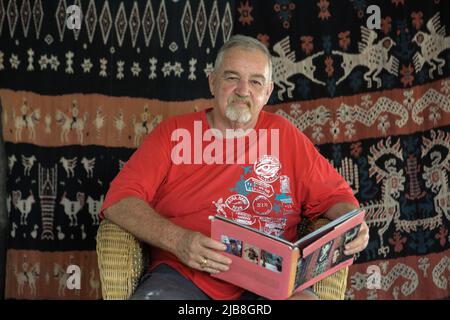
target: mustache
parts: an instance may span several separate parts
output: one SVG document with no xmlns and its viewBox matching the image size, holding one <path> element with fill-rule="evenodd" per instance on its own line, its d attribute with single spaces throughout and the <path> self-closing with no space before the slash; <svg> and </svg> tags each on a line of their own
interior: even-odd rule
<svg viewBox="0 0 450 320">
<path fill-rule="evenodd" d="M 249 98 L 245 98 L 239 97 L 233 96 L 235 97 L 231 97 L 229 101 L 229 105 L 231 105 L 237 103 L 242 103 L 246 104 L 249 108 L 252 106 L 252 103 L 250 99 Z"/>
</svg>

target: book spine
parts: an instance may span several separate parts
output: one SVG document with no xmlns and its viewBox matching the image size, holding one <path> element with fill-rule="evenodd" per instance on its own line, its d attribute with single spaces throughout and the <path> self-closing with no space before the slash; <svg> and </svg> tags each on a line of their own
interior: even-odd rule
<svg viewBox="0 0 450 320">
<path fill-rule="evenodd" d="M 289 297 L 293 294 L 296 277 L 297 269 L 297 263 L 300 256 L 300 252 L 298 247 L 297 247 L 292 250 L 291 254 L 291 258 L 290 271 L 289 269 L 290 274 L 289 278 L 288 285 L 287 297 Z"/>
</svg>

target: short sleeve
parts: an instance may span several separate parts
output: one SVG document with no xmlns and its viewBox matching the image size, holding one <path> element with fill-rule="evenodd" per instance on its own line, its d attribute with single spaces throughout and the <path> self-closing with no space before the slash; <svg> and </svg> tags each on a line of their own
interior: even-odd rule
<svg viewBox="0 0 450 320">
<path fill-rule="evenodd" d="M 170 156 L 170 132 L 168 122 L 162 122 L 149 134 L 146 137 L 141 145 L 133 154 L 116 177 L 112 181 L 104 202 L 100 211 L 101 218 L 104 218 L 104 210 L 123 199 L 127 197 L 134 197 L 139 198 L 149 203 L 151 203 L 156 192 L 159 187 L 163 182 L 171 165 Z"/>
<path fill-rule="evenodd" d="M 308 139 L 304 137 L 307 141 L 304 142 L 305 151 L 308 155 L 305 159 L 309 159 L 308 165 L 303 166 L 309 170 L 303 177 L 299 186 L 300 192 L 302 214 L 306 217 L 314 220 L 335 204 L 341 202 L 345 202 L 352 203 L 359 207 L 359 203 L 355 197 L 351 188 L 346 181 L 335 169 L 326 158 L 322 156 Z"/>
</svg>

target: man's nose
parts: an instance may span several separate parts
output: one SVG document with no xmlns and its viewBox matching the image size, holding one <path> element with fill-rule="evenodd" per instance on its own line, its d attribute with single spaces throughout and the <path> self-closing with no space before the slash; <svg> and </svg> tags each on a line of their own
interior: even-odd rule
<svg viewBox="0 0 450 320">
<path fill-rule="evenodd" d="M 238 96 L 244 97 L 248 96 L 250 92 L 250 88 L 248 82 L 245 80 L 241 79 L 237 84 L 235 91 Z"/>
</svg>

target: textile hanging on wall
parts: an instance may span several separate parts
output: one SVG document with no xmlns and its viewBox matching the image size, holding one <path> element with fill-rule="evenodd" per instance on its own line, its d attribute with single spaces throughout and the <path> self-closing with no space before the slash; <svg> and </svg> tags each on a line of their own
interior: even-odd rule
<svg viewBox="0 0 450 320">
<path fill-rule="evenodd" d="M 146 135 L 164 118 L 170 115 L 201 110 L 208 105 L 209 94 L 207 74 L 211 71 L 218 48 L 231 36 L 233 25 L 234 3 L 230 1 L 82 1 L 0 0 L 0 95 L 5 112 L 3 117 L 4 131 L 8 161 L 7 204 L 10 215 L 10 233 L 7 263 L 6 297 L 24 299 L 99 299 L 101 292 L 95 249 L 95 238 L 99 222 L 98 212 L 111 181 Z M 66 24 L 66 7 L 74 3 L 82 8 L 83 18 L 80 30 L 69 30 Z M 81 266 L 81 289 L 67 289 L 67 267 L 72 264 Z"/>
<path fill-rule="evenodd" d="M 371 1 L 381 8 L 381 30 L 366 29 L 368 2 L 347 0 L 289 1 L 116 1 L 94 0 L 73 2 L 81 7 L 83 18 L 80 30 L 69 30 L 65 23 L 67 6 L 73 1 L 10 0 L 0 0 L 0 95 L 4 111 L 2 122 L 8 161 L 7 204 L 10 220 L 10 233 L 7 263 L 6 298 L 98 299 L 101 294 L 95 250 L 95 237 L 98 226 L 98 211 L 111 181 L 142 140 L 164 117 L 206 108 L 210 101 L 207 79 L 218 49 L 232 34 L 241 33 L 254 36 L 267 45 L 274 56 L 274 91 L 267 110 L 283 115 L 305 133 L 348 181 L 362 205 L 367 209 L 371 238 L 368 248 L 358 256 L 350 271 L 347 293 L 347 299 L 404 299 L 449 297 L 450 205 L 448 176 L 450 169 L 450 74 L 449 5 L 448 1 Z M 67 267 L 70 263 L 81 266 L 81 289 L 67 289 Z M 378 289 L 367 289 L 368 266 L 378 266 L 381 275 Z"/>
<path fill-rule="evenodd" d="M 274 80 L 277 92 L 271 97 L 269 110 L 286 117 L 311 138 L 321 152 L 348 181 L 361 204 L 367 211 L 367 222 L 370 228 L 370 241 L 367 249 L 358 255 L 354 265 L 350 268 L 346 299 L 434 299 L 450 297 L 450 285 L 447 281 L 450 269 L 450 240 L 448 231 L 450 226 L 449 170 L 450 150 L 450 63 L 450 6 L 448 1 L 417 1 L 403 0 L 381 1 L 298 1 L 279 0 L 262 3 L 258 1 L 240 1 L 236 4 L 238 12 L 234 32 L 253 35 L 268 45 L 274 56 Z M 365 12 L 369 5 L 378 5 L 381 13 L 380 30 L 370 30 L 365 23 L 370 15 Z M 373 277 L 372 270 L 379 273 L 378 281 L 372 284 Z"/>
</svg>

